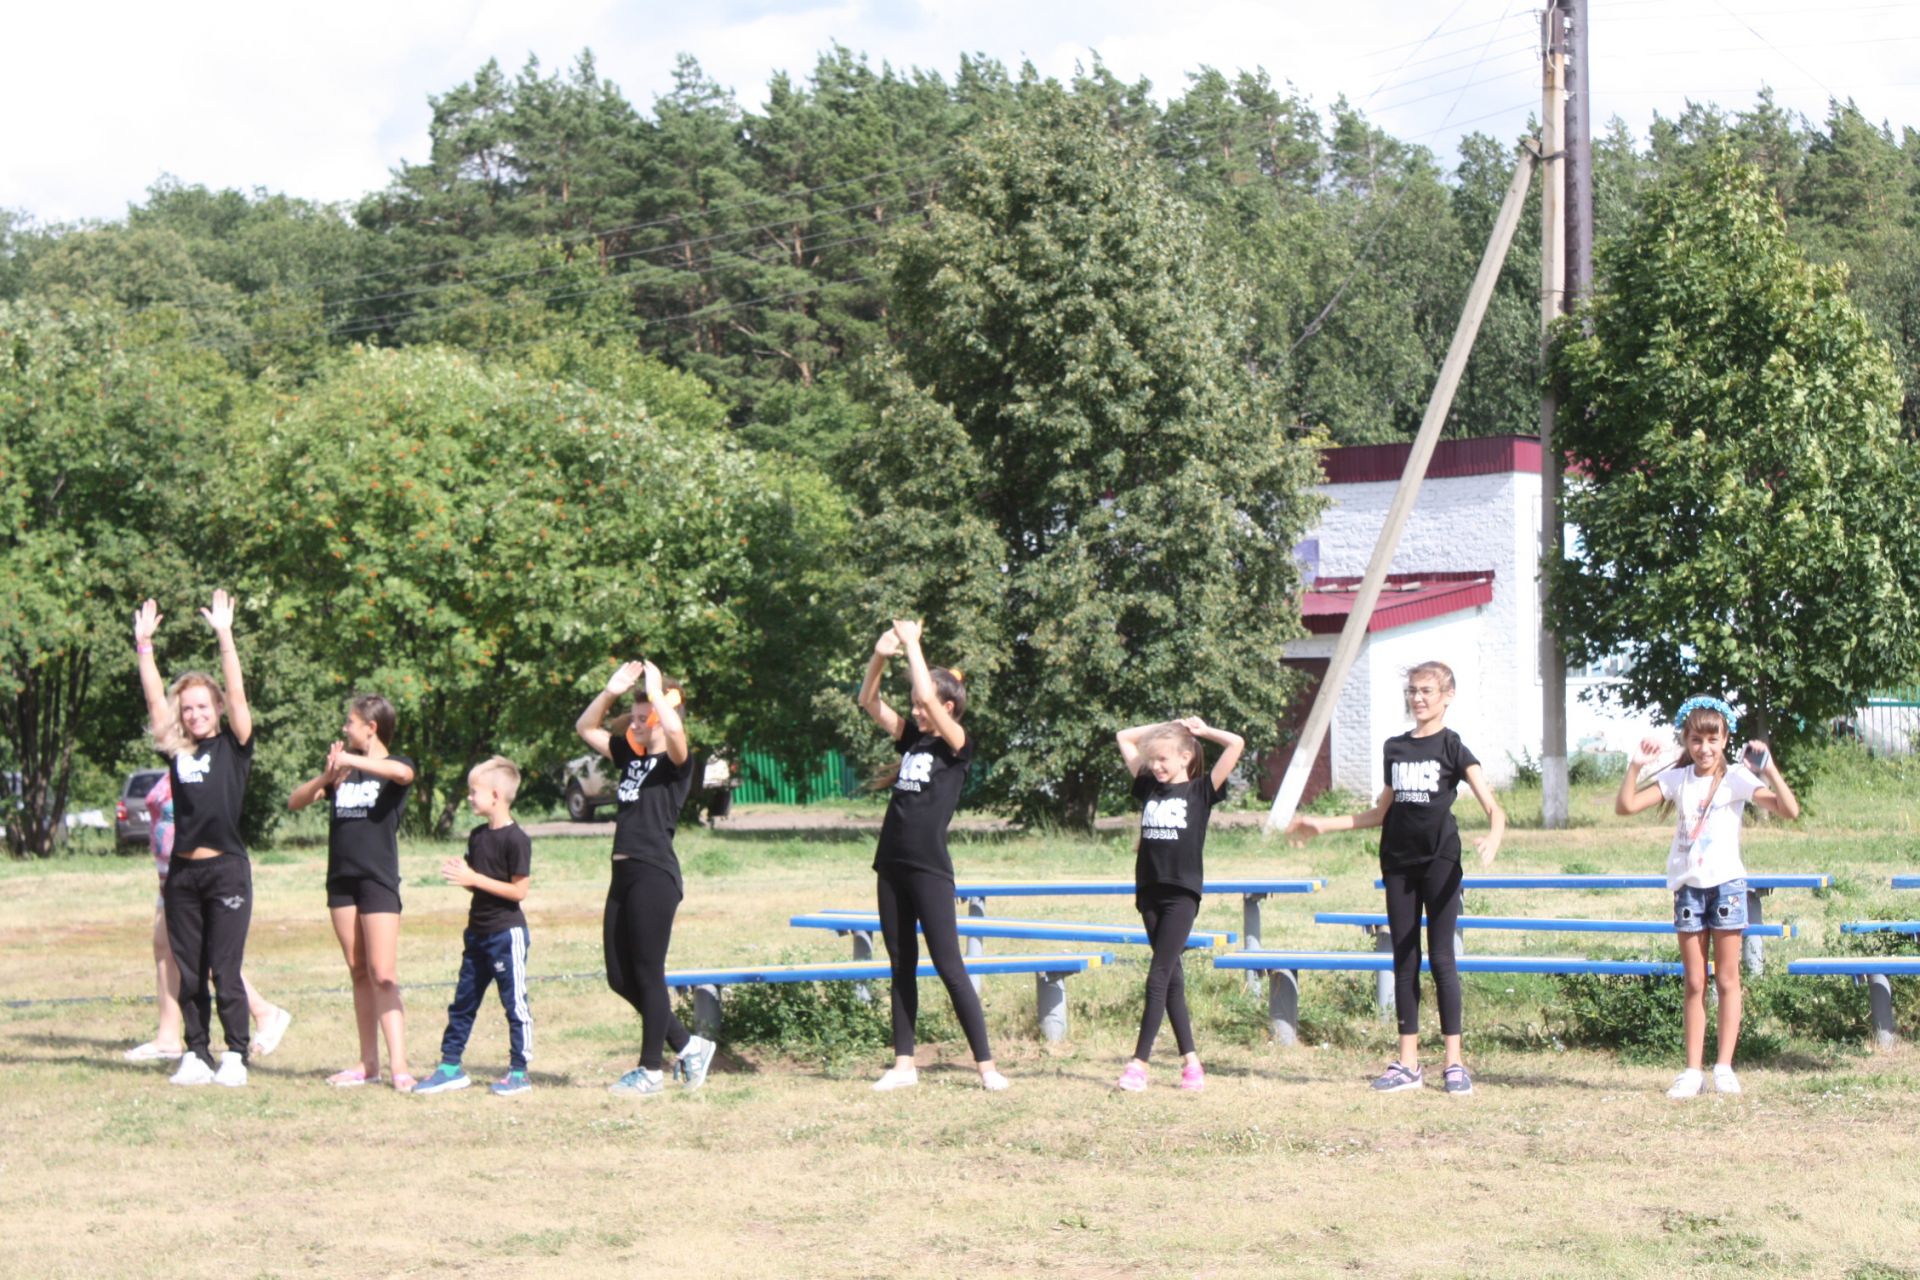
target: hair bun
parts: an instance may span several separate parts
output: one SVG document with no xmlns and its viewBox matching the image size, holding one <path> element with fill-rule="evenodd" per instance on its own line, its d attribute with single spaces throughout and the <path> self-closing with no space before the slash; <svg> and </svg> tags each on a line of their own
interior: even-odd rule
<svg viewBox="0 0 1920 1280">
<path fill-rule="evenodd" d="M 946 670 L 956 681 L 964 683 L 965 677 L 963 672 L 960 668 L 954 667 L 950 667 Z"/>
</svg>

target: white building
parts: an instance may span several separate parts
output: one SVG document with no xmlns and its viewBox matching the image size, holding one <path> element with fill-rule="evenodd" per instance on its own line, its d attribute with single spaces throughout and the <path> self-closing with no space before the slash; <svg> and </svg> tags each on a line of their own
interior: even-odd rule
<svg viewBox="0 0 1920 1280">
<path fill-rule="evenodd" d="M 1497 785 L 1510 781 L 1518 760 L 1541 758 L 1542 704 L 1539 653 L 1540 448 L 1537 438 L 1512 436 L 1443 441 L 1437 446 L 1358 657 L 1342 691 L 1326 743 L 1308 785 L 1308 797 L 1329 785 L 1369 797 L 1381 789 L 1381 743 L 1411 726 L 1402 695 L 1407 670 L 1422 661 L 1439 660 L 1454 668 L 1458 691 L 1448 719 Z M 1322 456 L 1328 507 L 1303 550 L 1310 582 L 1302 607 L 1309 635 L 1287 646 L 1288 664 L 1324 674 L 1412 446 L 1398 444 L 1327 449 Z M 1580 694 L 1609 682 L 1603 672 L 1582 672 L 1568 677 L 1568 749 L 1623 750 L 1650 722 L 1594 706 Z M 1277 781 L 1289 755 L 1284 749 L 1268 762 L 1268 777 Z M 1311 689 L 1297 705 L 1301 722 L 1311 701 Z"/>
</svg>

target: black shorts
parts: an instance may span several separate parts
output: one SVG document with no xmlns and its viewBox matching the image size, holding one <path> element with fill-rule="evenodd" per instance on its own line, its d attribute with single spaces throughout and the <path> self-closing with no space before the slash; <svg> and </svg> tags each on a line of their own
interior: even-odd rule
<svg viewBox="0 0 1920 1280">
<path fill-rule="evenodd" d="M 362 914 L 400 914 L 402 907 L 398 889 L 370 877 L 352 876 L 328 877 L 326 884 L 329 908 L 354 906 Z"/>
</svg>

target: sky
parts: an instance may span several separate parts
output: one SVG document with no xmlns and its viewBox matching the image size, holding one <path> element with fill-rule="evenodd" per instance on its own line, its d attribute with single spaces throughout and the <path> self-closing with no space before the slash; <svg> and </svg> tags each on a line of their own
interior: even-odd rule
<svg viewBox="0 0 1920 1280">
<path fill-rule="evenodd" d="M 769 76 L 782 69 L 801 79 L 835 41 L 880 63 L 952 74 L 964 52 L 1066 79 L 1097 56 L 1121 80 L 1149 79 L 1163 101 L 1197 68 L 1262 69 L 1324 107 L 1343 93 L 1383 129 L 1447 156 L 1468 129 L 1516 137 L 1539 102 L 1538 11 L 1517 0 L 806 0 L 645 0 L 334 0 L 326 6 L 229 0 L 71 0 L 62 6 L 5 0 L 0 63 L 0 206 L 43 224 L 122 217 L 162 175 L 215 188 L 266 189 L 325 202 L 348 201 L 384 186 L 393 167 L 426 158 L 431 97 L 466 81 L 489 57 L 516 71 L 532 53 L 551 71 L 591 47 L 601 71 L 643 112 L 669 85 L 675 55 L 689 52 L 748 109 L 761 105 Z M 1676 116 L 1689 98 L 1742 109 L 1767 85 L 1783 106 L 1822 121 L 1830 98 L 1853 99 L 1872 121 L 1920 128 L 1920 4 L 1868 0 L 1590 0 L 1594 126 L 1618 115 L 1643 139 L 1655 112 Z"/>
</svg>

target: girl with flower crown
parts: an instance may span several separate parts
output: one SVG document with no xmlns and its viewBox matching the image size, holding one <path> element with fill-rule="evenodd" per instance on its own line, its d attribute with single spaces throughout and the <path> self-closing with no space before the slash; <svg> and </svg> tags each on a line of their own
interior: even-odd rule
<svg viewBox="0 0 1920 1280">
<path fill-rule="evenodd" d="M 1738 721 L 1732 706 L 1717 697 L 1693 697 L 1682 704 L 1673 721 L 1682 746 L 1682 759 L 1652 776 L 1651 785 L 1641 789 L 1641 770 L 1662 753 L 1668 743 L 1655 736 L 1646 737 L 1632 753 L 1616 801 L 1616 814 L 1631 815 L 1664 802 L 1672 804 L 1678 816 L 1667 862 L 1667 886 L 1672 892 L 1684 973 L 1683 1036 L 1687 1065 L 1667 1092 L 1670 1098 L 1692 1098 L 1704 1089 L 1705 995 L 1710 947 L 1719 1006 L 1715 1090 L 1732 1095 L 1742 1091 L 1732 1064 L 1742 1016 L 1741 940 L 1748 921 L 1748 887 L 1739 845 L 1743 806 L 1749 802 L 1787 819 L 1797 818 L 1801 808 L 1763 740 L 1749 740 L 1738 764 L 1729 764 L 1729 751 Z"/>
</svg>

